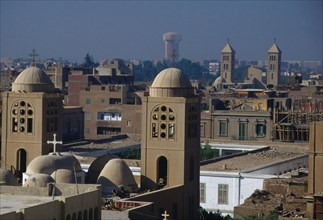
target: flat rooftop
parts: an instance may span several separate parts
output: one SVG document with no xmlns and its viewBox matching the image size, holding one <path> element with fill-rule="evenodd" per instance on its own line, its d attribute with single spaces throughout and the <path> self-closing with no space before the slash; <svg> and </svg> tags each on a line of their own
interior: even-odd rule
<svg viewBox="0 0 323 220">
<path fill-rule="evenodd" d="M 1 192 L 0 197 L 0 205 L 1 203 L 0 210 L 0 215 L 3 214 L 13 212 L 18 212 L 21 210 L 19 209 L 30 207 L 48 202 L 53 201 L 51 197 L 47 196 L 39 196 L 23 195 L 5 194 L 7 193 L 2 194 Z M 55 196 L 55 200 L 57 200 L 57 196 Z"/>
<path fill-rule="evenodd" d="M 210 164 L 201 165 L 200 170 L 203 171 L 215 171 L 236 172 L 254 168 L 281 161 L 297 157 L 307 155 L 307 150 L 303 148 L 285 147 L 270 147 L 270 149 L 258 152 L 253 153 L 251 152 L 245 155 L 239 155 L 229 158 L 209 163 Z"/>
</svg>

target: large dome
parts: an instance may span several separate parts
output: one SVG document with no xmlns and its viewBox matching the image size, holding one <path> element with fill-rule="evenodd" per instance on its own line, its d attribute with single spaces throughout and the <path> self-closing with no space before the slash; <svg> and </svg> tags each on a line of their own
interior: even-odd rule
<svg viewBox="0 0 323 220">
<path fill-rule="evenodd" d="M 28 68 L 21 72 L 12 85 L 12 91 L 17 92 L 45 92 L 49 93 L 53 92 L 54 88 L 54 86 L 51 80 L 47 74 L 42 70 L 36 67 L 33 66 Z"/>
<path fill-rule="evenodd" d="M 42 155 L 35 158 L 31 161 L 27 167 L 27 169 L 26 173 L 29 175 L 41 173 L 50 175 L 55 171 L 59 169 L 66 169 L 72 171 L 76 170 L 75 171 L 77 172 L 82 170 L 80 164 L 73 154 L 69 153 L 58 153 L 54 154 L 52 153 L 48 155 Z"/>
<path fill-rule="evenodd" d="M 156 77 L 152 84 L 150 88 L 150 96 L 155 97 L 188 97 L 194 95 L 194 91 L 189 79 L 186 75 L 182 73 L 180 69 L 174 68 L 167 68 L 159 73 Z"/>
<path fill-rule="evenodd" d="M 116 158 L 117 159 L 112 159 L 105 165 L 100 174 L 96 182 L 102 185 L 102 192 L 111 194 L 113 189 L 120 188 L 118 187 L 122 186 L 127 190 L 130 192 L 135 192 L 138 188 L 138 187 L 135 180 L 133 175 L 130 169 L 127 165 L 122 159 Z"/>
</svg>

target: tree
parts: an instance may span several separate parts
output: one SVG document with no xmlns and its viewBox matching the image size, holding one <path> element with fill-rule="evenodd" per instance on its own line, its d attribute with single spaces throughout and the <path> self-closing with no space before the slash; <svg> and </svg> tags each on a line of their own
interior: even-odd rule
<svg viewBox="0 0 323 220">
<path fill-rule="evenodd" d="M 94 62 L 93 56 L 91 56 L 88 52 L 84 58 L 85 62 L 84 60 L 83 66 L 87 68 L 91 68 L 96 67 L 100 64 Z"/>
</svg>

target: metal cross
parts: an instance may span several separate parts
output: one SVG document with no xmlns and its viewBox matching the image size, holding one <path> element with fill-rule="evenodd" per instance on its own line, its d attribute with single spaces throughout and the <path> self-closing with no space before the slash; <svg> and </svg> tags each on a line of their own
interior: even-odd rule
<svg viewBox="0 0 323 220">
<path fill-rule="evenodd" d="M 166 209 L 162 215 L 161 215 L 163 218 L 163 220 L 167 220 L 167 217 L 169 217 L 169 213 L 168 215 Z"/>
<path fill-rule="evenodd" d="M 56 133 L 54 133 L 53 136 L 53 141 L 47 141 L 47 144 L 53 144 L 54 148 L 53 149 L 53 153 L 56 153 L 56 145 L 59 144 L 63 144 L 63 142 L 61 141 L 56 141 Z"/>
<path fill-rule="evenodd" d="M 35 49 L 33 49 L 31 54 L 29 54 L 32 58 L 32 66 L 36 66 L 36 64 L 35 59 L 37 55 L 38 57 L 38 54 L 37 54 Z"/>
</svg>

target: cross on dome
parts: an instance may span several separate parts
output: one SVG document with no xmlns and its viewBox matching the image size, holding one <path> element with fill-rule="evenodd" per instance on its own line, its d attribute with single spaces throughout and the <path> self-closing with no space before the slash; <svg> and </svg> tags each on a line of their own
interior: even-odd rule
<svg viewBox="0 0 323 220">
<path fill-rule="evenodd" d="M 63 142 L 61 141 L 56 141 L 56 133 L 54 133 L 53 136 L 53 141 L 47 141 L 47 144 L 53 144 L 54 147 L 53 150 L 54 155 L 56 152 L 56 145 L 59 144 L 63 144 Z"/>
</svg>

